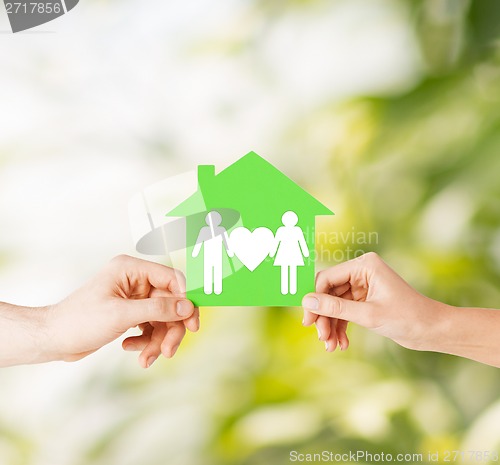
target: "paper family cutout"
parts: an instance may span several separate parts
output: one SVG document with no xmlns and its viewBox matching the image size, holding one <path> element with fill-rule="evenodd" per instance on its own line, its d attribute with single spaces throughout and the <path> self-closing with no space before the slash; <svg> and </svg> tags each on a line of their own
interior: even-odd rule
<svg viewBox="0 0 500 465">
<path fill-rule="evenodd" d="M 216 175 L 213 165 L 202 165 L 198 167 L 198 190 L 166 215 L 185 218 L 186 262 L 186 275 L 187 297 L 198 306 L 300 306 L 303 295 L 314 290 L 315 274 L 314 254 L 315 244 L 315 217 L 321 215 L 333 215 L 331 211 L 272 165 L 254 152 L 250 152 Z"/>
<path fill-rule="evenodd" d="M 224 248 L 230 258 L 236 256 L 246 268 L 252 272 L 268 257 L 274 257 L 273 266 L 281 267 L 281 284 L 280 288 L 283 295 L 297 293 L 297 267 L 304 266 L 304 257 L 309 258 L 309 252 L 302 229 L 297 226 L 298 218 L 297 214 L 292 211 L 285 212 L 282 217 L 283 226 L 278 229 L 275 236 L 271 230 L 265 227 L 260 227 L 252 231 L 244 227 L 236 227 L 229 236 L 225 228 L 221 226 L 222 217 L 218 211 L 212 211 L 206 215 L 206 225 L 201 229 L 192 253 L 193 258 L 198 257 L 203 246 L 204 251 L 203 257 L 204 267 L 204 292 L 207 296 L 213 293 L 220 295 L 223 291 L 223 276 L 222 269 Z"/>
</svg>

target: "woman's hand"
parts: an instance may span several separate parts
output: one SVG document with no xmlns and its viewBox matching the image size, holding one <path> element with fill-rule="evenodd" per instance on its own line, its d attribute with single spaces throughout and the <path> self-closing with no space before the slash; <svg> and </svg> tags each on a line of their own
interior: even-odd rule
<svg viewBox="0 0 500 465">
<path fill-rule="evenodd" d="M 356 323 L 393 340 L 404 347 L 419 350 L 431 350 L 440 330 L 446 323 L 450 307 L 421 295 L 411 287 L 397 274 L 375 253 L 368 253 L 358 258 L 323 271 L 318 274 L 316 282 L 316 293 L 308 294 L 303 300 L 305 327 L 315 323 L 321 340 L 325 341 L 327 351 L 333 352 L 339 344 L 342 350 L 348 349 L 349 341 L 346 334 L 348 321 Z"/>
</svg>

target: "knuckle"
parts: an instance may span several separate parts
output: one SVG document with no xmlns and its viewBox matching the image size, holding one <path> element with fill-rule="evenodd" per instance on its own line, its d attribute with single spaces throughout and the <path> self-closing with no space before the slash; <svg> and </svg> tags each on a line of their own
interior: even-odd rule
<svg viewBox="0 0 500 465">
<path fill-rule="evenodd" d="M 378 253 L 372 251 L 367 253 L 367 259 L 374 263 L 376 263 L 380 262 L 381 259 Z"/>
<path fill-rule="evenodd" d="M 172 272 L 174 275 L 175 280 L 176 278 L 177 283 L 181 290 L 184 290 L 186 286 L 186 277 L 184 273 L 182 271 L 175 269 L 171 268 Z"/>
<path fill-rule="evenodd" d="M 355 259 L 359 265 L 366 266 L 374 267 L 378 266 L 381 262 L 382 260 L 379 255 L 375 252 L 371 251 L 364 254 Z"/>
<path fill-rule="evenodd" d="M 167 309 L 166 303 L 164 299 L 156 297 L 155 297 L 148 299 L 149 301 L 149 310 L 152 316 L 153 315 L 161 315 L 165 313 L 166 313 Z"/>
<path fill-rule="evenodd" d="M 185 274 L 180 270 L 172 268 L 169 267 L 172 272 L 176 274 L 175 275 L 179 280 L 184 281 L 186 280 Z"/>
<path fill-rule="evenodd" d="M 116 256 L 110 261 L 110 263 L 111 265 L 120 266 L 126 263 L 130 260 L 131 257 L 125 254 L 121 254 Z"/>
<path fill-rule="evenodd" d="M 171 269 L 171 289 L 174 295 L 181 296 L 185 296 L 186 292 L 186 279 L 184 274 L 180 271 L 176 269 Z"/>
<path fill-rule="evenodd" d="M 341 303 L 339 299 L 334 297 L 330 297 L 327 302 L 328 308 L 327 307 L 328 313 L 332 316 L 337 317 L 341 317 L 343 312 L 343 309 Z"/>
<path fill-rule="evenodd" d="M 316 274 L 315 283 L 315 287 L 317 290 L 325 288 L 328 282 L 327 272 L 324 269 Z"/>
</svg>

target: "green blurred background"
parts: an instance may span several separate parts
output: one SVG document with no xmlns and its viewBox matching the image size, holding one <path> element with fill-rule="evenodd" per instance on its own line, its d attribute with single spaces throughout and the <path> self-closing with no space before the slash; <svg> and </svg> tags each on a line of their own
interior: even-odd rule
<svg viewBox="0 0 500 465">
<path fill-rule="evenodd" d="M 127 224 L 127 199 L 144 186 L 208 162 L 221 169 L 253 148 L 335 211 L 335 218 L 317 221 L 319 231 L 377 233 L 371 244 L 318 239 L 323 268 L 353 256 L 351 250 L 376 251 L 420 292 L 453 305 L 500 307 L 500 2 L 496 0 L 353 0 L 312 0 L 159 2 L 84 0 L 74 11 L 37 33 L 2 37 L 0 91 L 0 300 L 39 306 L 64 297 L 116 253 L 135 253 Z M 80 363 L 4 369 L 0 374 L 0 463 L 11 465 L 129 465 L 256 465 L 289 463 L 289 451 L 320 452 L 424 453 L 451 450 L 500 450 L 500 373 L 497 369 L 447 355 L 411 352 L 355 326 L 348 329 L 352 347 L 345 353 L 326 354 L 312 328 L 303 329 L 299 309 L 208 309 L 202 310 L 202 331 L 188 337 L 173 361 L 159 360 L 150 371 L 140 370 L 131 354 L 122 353 L 118 342 Z"/>
</svg>

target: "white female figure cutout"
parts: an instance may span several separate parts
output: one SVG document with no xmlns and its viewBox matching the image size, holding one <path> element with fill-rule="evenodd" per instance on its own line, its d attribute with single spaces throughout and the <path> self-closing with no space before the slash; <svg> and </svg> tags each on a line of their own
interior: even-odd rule
<svg viewBox="0 0 500 465">
<path fill-rule="evenodd" d="M 297 226 L 298 221 L 298 217 L 296 213 L 292 211 L 288 211 L 282 215 L 283 226 L 278 229 L 276 233 L 274 242 L 270 255 L 272 257 L 276 256 L 274 266 L 281 266 L 281 292 L 284 296 L 289 293 L 293 295 L 297 294 L 297 266 L 304 266 L 304 261 L 303 257 L 309 257 L 309 252 L 302 229 Z"/>
<path fill-rule="evenodd" d="M 222 222 L 222 216 L 216 211 L 212 211 L 207 214 L 205 221 L 208 226 L 201 228 L 194 248 L 192 252 L 192 257 L 195 258 L 199 255 L 202 245 L 204 246 L 204 293 L 207 295 L 214 293 L 218 295 L 222 294 L 222 287 L 223 275 L 222 271 L 223 245 L 226 250 L 229 257 L 233 257 L 234 255 L 229 246 L 229 241 L 226 229 L 220 225 Z"/>
</svg>

